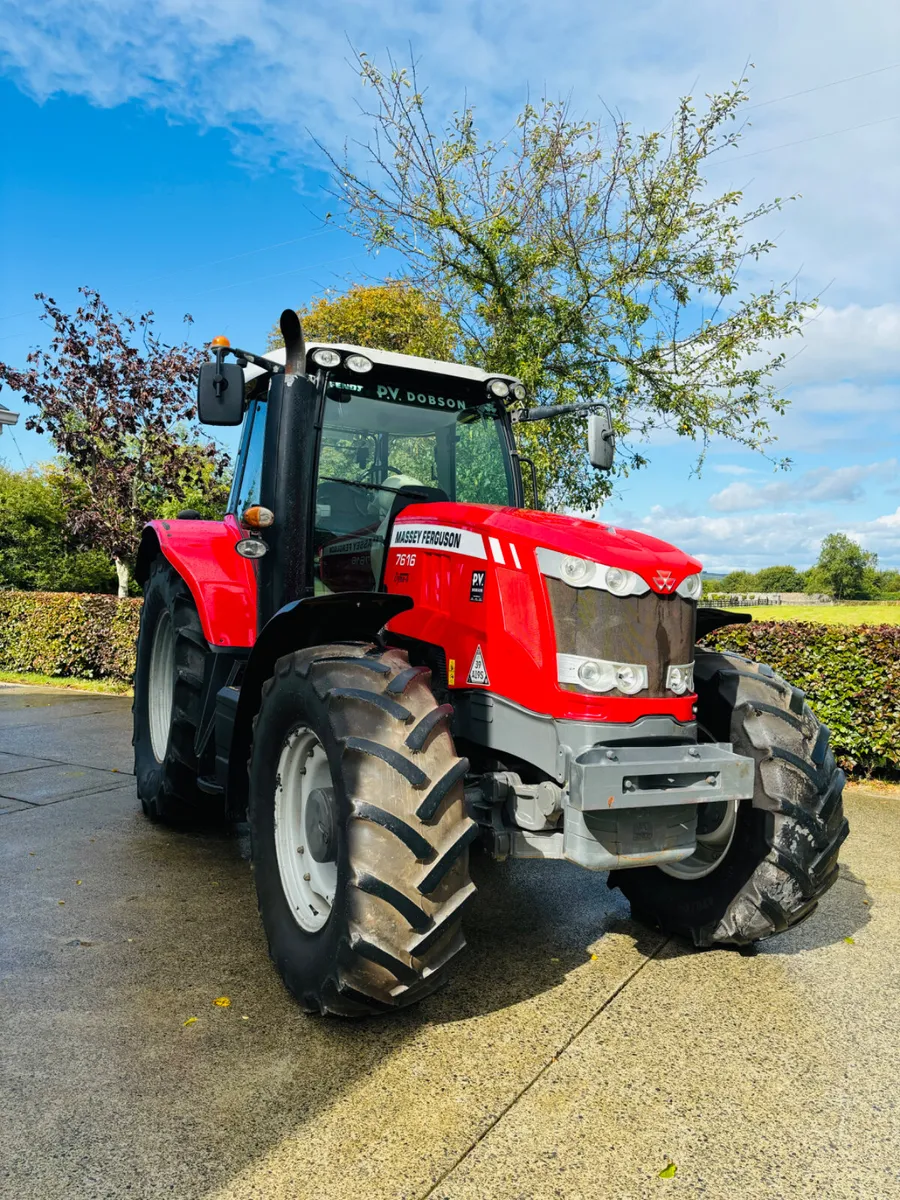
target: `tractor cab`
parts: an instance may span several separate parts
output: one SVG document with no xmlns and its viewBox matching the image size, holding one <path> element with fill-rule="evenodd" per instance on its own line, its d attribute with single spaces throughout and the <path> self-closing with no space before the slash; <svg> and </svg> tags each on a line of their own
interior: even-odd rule
<svg viewBox="0 0 900 1200">
<path fill-rule="evenodd" d="M 517 382 L 496 376 L 486 382 L 483 372 L 447 364 L 453 372 L 438 375 L 418 365 L 420 360 L 346 345 L 311 344 L 306 355 L 319 391 L 322 416 L 314 498 L 313 581 L 316 594 L 381 588 L 385 540 L 390 524 L 401 509 L 412 502 L 457 501 L 506 506 L 521 505 L 521 486 L 504 399 Z M 265 404 L 266 390 L 260 389 L 257 410 Z M 253 444 L 252 423 L 244 438 Z"/>
</svg>

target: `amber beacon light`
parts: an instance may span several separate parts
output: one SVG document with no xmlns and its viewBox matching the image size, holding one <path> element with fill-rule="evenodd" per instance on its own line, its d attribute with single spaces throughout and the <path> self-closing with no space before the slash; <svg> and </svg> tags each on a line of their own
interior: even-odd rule
<svg viewBox="0 0 900 1200">
<path fill-rule="evenodd" d="M 210 344 L 211 348 L 230 348 L 230 341 L 228 337 L 224 335 L 217 335 L 212 340 Z"/>
</svg>

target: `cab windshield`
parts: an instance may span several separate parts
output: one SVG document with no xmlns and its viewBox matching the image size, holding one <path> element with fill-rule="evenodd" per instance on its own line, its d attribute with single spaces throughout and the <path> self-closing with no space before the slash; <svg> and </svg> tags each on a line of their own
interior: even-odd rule
<svg viewBox="0 0 900 1200">
<path fill-rule="evenodd" d="M 377 586 L 383 559 L 384 538 L 392 510 L 406 502 L 445 500 L 501 505 L 516 505 L 515 479 L 499 402 L 486 397 L 483 382 L 411 371 L 376 369 L 364 376 L 330 378 L 327 383 L 316 495 L 316 590 L 370 589 Z"/>
</svg>

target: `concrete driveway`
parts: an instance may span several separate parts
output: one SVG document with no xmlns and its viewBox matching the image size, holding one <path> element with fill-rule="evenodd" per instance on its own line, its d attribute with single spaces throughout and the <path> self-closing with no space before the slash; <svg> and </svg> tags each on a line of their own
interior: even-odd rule
<svg viewBox="0 0 900 1200">
<path fill-rule="evenodd" d="M 843 852 L 842 876 L 813 919 L 749 957 L 722 951 L 699 954 L 632 923 L 627 904 L 598 877 L 562 864 L 476 864 L 480 893 L 467 925 L 469 948 L 452 985 L 418 1009 L 386 1020 L 349 1023 L 308 1017 L 296 1009 L 268 962 L 242 837 L 176 833 L 150 825 L 141 814 L 130 775 L 130 702 L 121 698 L 0 686 L 0 1195 L 11 1200 L 143 1197 L 327 1200 L 427 1198 L 861 1197 L 900 1197 L 900 800 L 855 790 L 847 798 L 853 833 Z M 658 1177 L 669 1160 L 678 1165 L 674 1178 Z"/>
</svg>

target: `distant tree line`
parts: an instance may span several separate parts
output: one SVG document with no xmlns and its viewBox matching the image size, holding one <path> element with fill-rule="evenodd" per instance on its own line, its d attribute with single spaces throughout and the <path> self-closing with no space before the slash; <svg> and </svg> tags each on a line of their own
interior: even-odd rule
<svg viewBox="0 0 900 1200">
<path fill-rule="evenodd" d="M 845 534 L 835 533 L 824 538 L 817 563 L 803 572 L 790 565 L 776 565 L 763 568 L 757 572 L 734 571 L 720 579 L 707 578 L 704 582 L 705 594 L 787 593 L 826 594 L 838 599 L 900 599 L 900 570 L 878 570 L 877 554 L 865 550 Z"/>
</svg>

